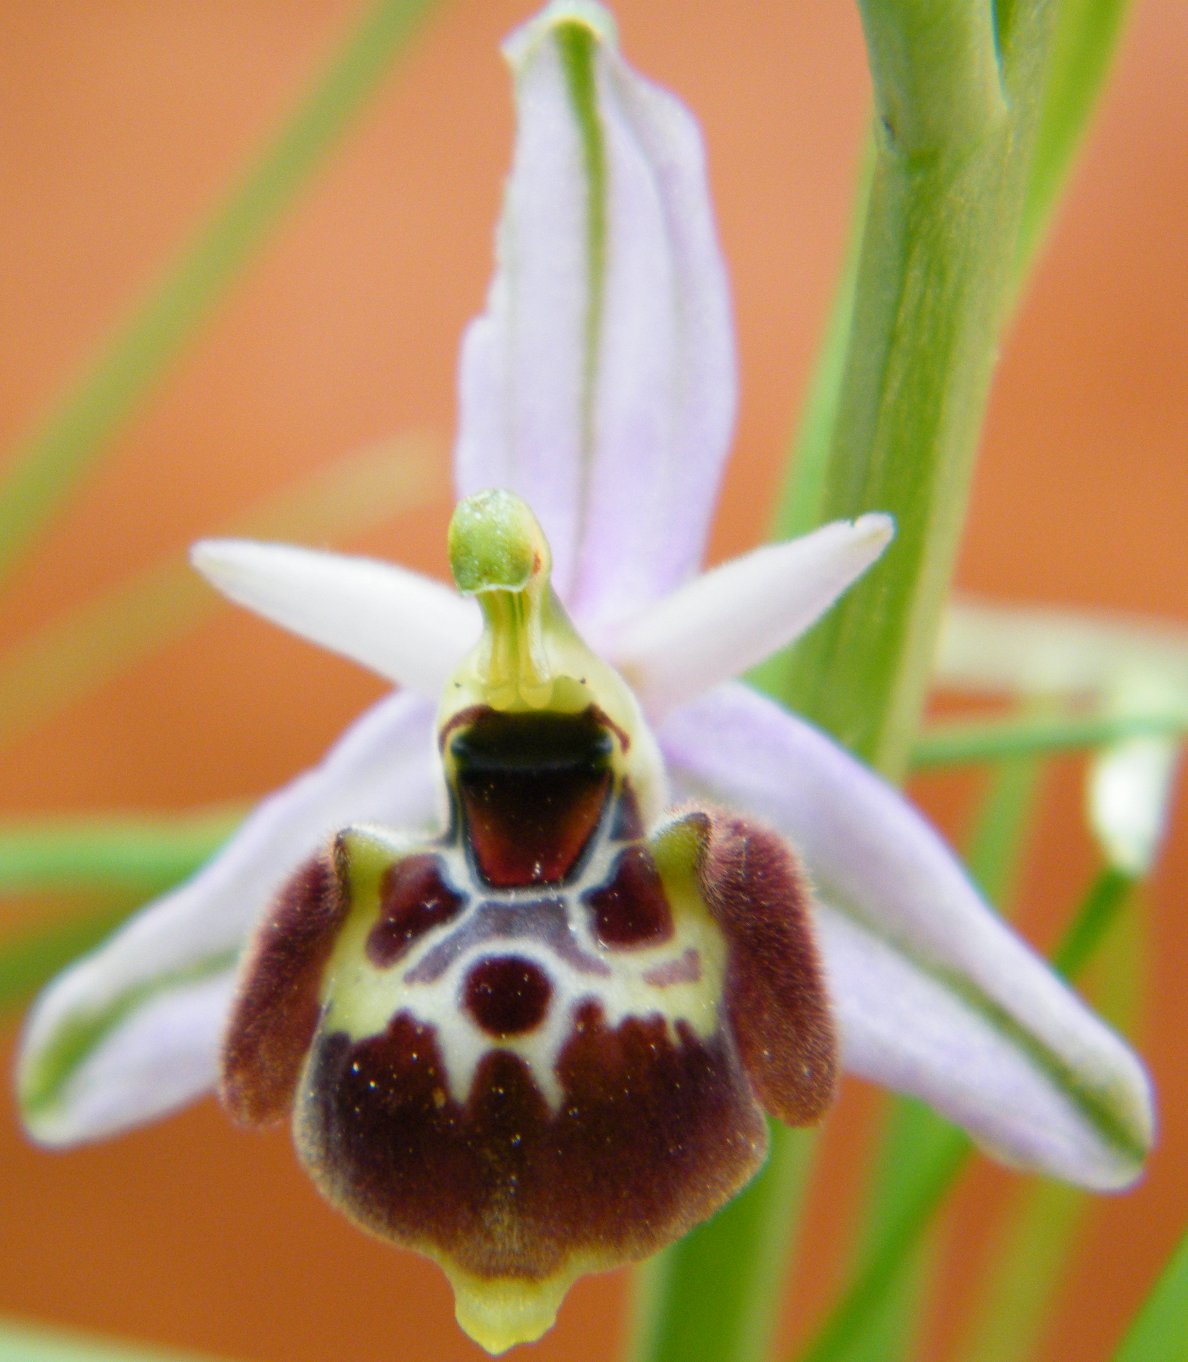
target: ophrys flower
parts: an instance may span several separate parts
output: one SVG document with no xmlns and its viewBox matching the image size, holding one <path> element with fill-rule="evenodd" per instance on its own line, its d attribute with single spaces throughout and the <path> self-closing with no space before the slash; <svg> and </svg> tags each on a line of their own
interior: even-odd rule
<svg viewBox="0 0 1188 1362">
<path fill-rule="evenodd" d="M 464 513 L 452 560 L 464 590 L 507 595 L 481 638 L 473 605 L 445 587 L 387 565 L 261 544 L 205 544 L 195 559 L 230 595 L 404 685 L 350 729 L 322 766 L 263 803 L 220 857 L 50 988 L 29 1023 L 21 1085 L 32 1131 L 49 1144 L 91 1138 L 153 1116 L 213 1087 L 229 1015 L 222 1084 L 232 1108 L 252 1120 L 295 1109 L 299 1146 L 321 1182 L 357 1216 L 448 1261 L 469 1326 L 493 1348 L 540 1332 L 573 1272 L 645 1253 L 726 1198 L 755 1164 L 762 1140 L 755 1098 L 780 1115 L 813 1116 L 827 1097 L 831 1010 L 845 1066 L 926 1098 L 1004 1158 L 1099 1187 L 1134 1177 L 1152 1128 L 1147 1080 L 1129 1052 L 983 905 L 957 864 L 908 803 L 823 736 L 731 679 L 807 626 L 885 546 L 891 527 L 877 514 L 764 550 L 695 578 L 734 414 L 730 317 L 695 128 L 682 107 L 624 66 L 601 9 L 563 3 L 520 31 L 509 44 L 522 119 L 490 300 L 464 343 L 457 466 Z M 351 1115 L 378 1091 L 405 1132 L 411 1105 L 471 1124 L 448 1169 L 431 1138 L 376 1171 L 378 1117 L 353 1149 Z M 553 582 L 584 643 L 542 602 L 544 546 L 518 500 L 480 495 L 491 487 L 517 494 L 537 513 L 553 555 Z M 526 1179 L 544 1173 L 574 1213 L 551 1242 Z M 698 1138 L 662 1212 L 640 1204 L 643 1186 L 659 1197 L 657 1150 L 678 1151 Z M 598 1199 L 605 1172 L 651 1139 L 646 1178 L 623 1167 L 614 1217 Z M 802 856 L 818 900 L 808 907 L 788 853 L 755 819 L 774 826 Z M 549 764 L 558 790 L 552 814 L 524 832 Z M 714 1080 L 687 1112 L 671 1106 L 699 1063 Z M 468 1223 L 446 1187 L 478 1177 Z M 579 1079 L 578 1129 L 567 1146 L 560 1125 Z M 830 1008 L 823 1008 L 807 921 L 821 948 Z M 238 964 L 253 921 L 258 924 L 232 1013 Z M 710 1158 L 713 1133 L 735 1154 L 728 1168 Z M 807 1085 L 803 1102 L 785 1100 L 798 1068 Z M 484 550 L 492 533 L 506 551 L 501 567 Z"/>
</svg>

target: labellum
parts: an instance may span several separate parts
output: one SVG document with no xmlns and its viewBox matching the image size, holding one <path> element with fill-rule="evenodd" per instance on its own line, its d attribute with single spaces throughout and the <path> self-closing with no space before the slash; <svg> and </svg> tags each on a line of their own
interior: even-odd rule
<svg viewBox="0 0 1188 1362">
<path fill-rule="evenodd" d="M 835 1079 L 835 1041 L 801 875 L 788 848 L 769 829 L 714 808 L 667 811 L 661 757 L 626 684 L 579 639 L 549 585 L 549 548 L 528 508 L 508 492 L 486 492 L 462 502 L 451 525 L 450 560 L 459 589 L 478 598 L 486 628 L 447 686 L 436 726 L 446 809 L 445 832 L 426 842 L 374 824 L 346 828 L 289 880 L 249 948 L 223 1049 L 221 1095 L 234 1116 L 253 1125 L 290 1117 L 299 1155 L 322 1192 L 363 1228 L 435 1258 L 453 1282 L 460 1325 L 492 1353 L 542 1335 L 576 1276 L 645 1257 L 714 1212 L 754 1174 L 765 1152 L 764 1110 L 793 1125 L 817 1121 L 831 1102 Z"/>
</svg>

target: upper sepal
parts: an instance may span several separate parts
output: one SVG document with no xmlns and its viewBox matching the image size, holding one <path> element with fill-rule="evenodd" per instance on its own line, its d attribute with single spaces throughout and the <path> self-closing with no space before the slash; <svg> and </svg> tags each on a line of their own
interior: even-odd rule
<svg viewBox="0 0 1188 1362">
<path fill-rule="evenodd" d="M 682 582 L 698 565 L 734 420 L 736 382 L 728 291 L 708 194 L 701 141 L 693 118 L 675 98 L 644 80 L 619 56 L 609 15 L 600 5 L 570 2 L 551 5 L 513 35 L 505 48 L 515 76 L 517 139 L 497 240 L 497 268 L 484 313 L 468 329 L 461 358 L 457 481 L 462 497 L 494 485 L 514 490 L 533 506 L 554 548 L 557 591 L 590 629 L 620 617 Z"/>
</svg>

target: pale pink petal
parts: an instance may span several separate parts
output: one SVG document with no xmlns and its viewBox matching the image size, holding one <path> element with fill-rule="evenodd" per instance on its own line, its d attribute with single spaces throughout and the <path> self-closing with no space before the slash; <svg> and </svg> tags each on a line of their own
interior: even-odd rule
<svg viewBox="0 0 1188 1362">
<path fill-rule="evenodd" d="M 678 791 L 755 813 L 781 830 L 803 857 L 819 897 L 822 948 L 833 985 L 846 1062 L 856 1072 L 924 1098 L 1004 1159 L 1086 1185 L 1111 1188 L 1132 1181 L 1152 1140 L 1153 1114 L 1148 1078 L 1132 1053 L 985 904 L 948 848 L 907 800 L 818 731 L 739 684 L 730 684 L 672 715 L 659 734 Z"/>
<path fill-rule="evenodd" d="M 610 19 L 598 5 L 562 2 L 519 30 L 506 46 L 515 74 L 519 128 L 497 245 L 498 267 L 485 310 L 466 335 L 461 362 L 461 424 L 457 450 L 458 486 L 463 496 L 494 485 L 518 492 L 533 507 L 551 541 L 557 590 L 584 624 L 596 629 L 679 585 L 699 563 L 735 415 L 735 373 L 728 292 L 708 195 L 700 136 L 693 119 L 676 100 L 632 71 L 616 52 Z"/>
<path fill-rule="evenodd" d="M 720 683 L 736 677 L 794 639 L 818 619 L 838 597 L 879 556 L 893 535 L 893 521 L 883 514 L 868 514 L 853 522 L 836 522 L 792 541 L 762 547 L 693 579 L 637 614 L 609 636 L 606 646 L 615 664 L 631 684 L 650 719 L 656 724 L 668 713 Z"/>
<path fill-rule="evenodd" d="M 213 1083 L 217 1051 L 239 951 L 253 923 L 290 872 L 346 823 L 373 820 L 411 829 L 428 824 L 436 811 L 431 704 L 419 698 L 397 694 L 377 704 L 350 727 L 321 764 L 262 801 L 222 851 L 189 881 L 146 907 L 98 950 L 79 961 L 49 986 L 31 1012 L 23 1040 L 18 1080 L 28 1129 L 43 1144 L 62 1145 L 94 1138 L 149 1120 L 207 1091 Z"/>
<path fill-rule="evenodd" d="M 246 540 L 202 540 L 191 549 L 192 564 L 226 597 L 296 634 L 367 667 L 395 683 L 435 699 L 460 660 L 478 638 L 480 625 L 477 607 L 447 586 L 399 566 L 369 558 Z"/>
</svg>

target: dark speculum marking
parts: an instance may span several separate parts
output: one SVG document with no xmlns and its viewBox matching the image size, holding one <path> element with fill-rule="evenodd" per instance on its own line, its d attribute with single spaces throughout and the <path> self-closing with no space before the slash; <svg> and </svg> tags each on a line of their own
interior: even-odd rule
<svg viewBox="0 0 1188 1362">
<path fill-rule="evenodd" d="M 465 896 L 457 893 L 443 879 L 438 857 L 430 853 L 409 856 L 389 868 L 384 874 L 380 888 L 380 918 L 367 936 L 366 951 L 369 960 L 379 968 L 391 966 L 404 956 L 416 940 L 432 929 L 449 921 L 458 913 L 465 902 Z"/>
<path fill-rule="evenodd" d="M 596 934 L 601 944 L 612 947 L 628 947 L 652 944 L 668 939 L 673 933 L 673 919 L 661 879 L 650 852 L 642 845 L 632 845 L 619 854 L 610 878 L 604 885 L 581 896 L 593 915 Z"/>
<path fill-rule="evenodd" d="M 554 1113 L 544 1100 L 522 1058 L 494 1049 L 480 1062 L 467 1102 L 451 1099 L 432 1030 L 400 1012 L 382 1035 L 355 1042 L 340 1032 L 322 1040 L 309 1069 L 297 1128 L 298 1150 L 324 1193 L 354 1218 L 382 1236 L 449 1255 L 463 1269 L 483 1277 L 543 1278 L 556 1271 L 571 1252 L 625 1261 L 644 1257 L 710 1214 L 740 1189 L 760 1164 L 766 1128 L 726 1031 L 701 1041 L 682 1025 L 674 1042 L 660 1018 L 632 1019 L 610 1028 L 597 1003 L 586 1003 L 558 1060 L 563 1102 Z"/>
<path fill-rule="evenodd" d="M 592 707 L 577 715 L 537 714 L 507 714 L 489 709 L 478 710 L 473 722 L 450 738 L 465 832 L 478 874 L 486 883 L 501 888 L 563 883 L 577 872 L 581 858 L 601 820 L 611 788 L 612 737 Z"/>
<path fill-rule="evenodd" d="M 221 1101 L 235 1119 L 247 1124 L 266 1124 L 287 1115 L 305 1056 L 314 1036 L 320 1012 L 319 994 L 322 975 L 347 908 L 330 854 L 324 853 L 309 859 L 283 886 L 248 948 L 223 1045 L 219 1086 Z"/>
<path fill-rule="evenodd" d="M 520 902 L 486 900 L 471 912 L 456 930 L 431 947 L 405 977 L 407 983 L 430 983 L 441 977 L 453 962 L 474 945 L 487 942 L 504 943 L 519 940 L 538 941 L 579 972 L 604 977 L 611 973 L 610 967 L 595 955 L 583 949 L 573 932 L 563 899 L 541 898 Z"/>
<path fill-rule="evenodd" d="M 547 1014 L 552 992 L 550 981 L 544 971 L 533 961 L 517 956 L 492 956 L 477 962 L 468 970 L 462 992 L 463 1005 L 477 1024 L 490 1035 L 501 1038 L 524 1034 L 536 1028 Z"/>
</svg>

